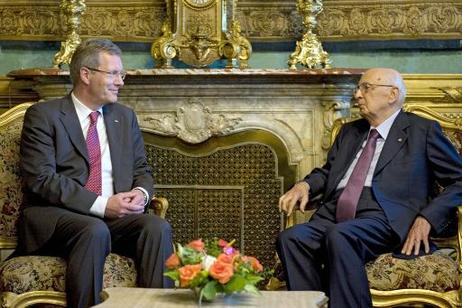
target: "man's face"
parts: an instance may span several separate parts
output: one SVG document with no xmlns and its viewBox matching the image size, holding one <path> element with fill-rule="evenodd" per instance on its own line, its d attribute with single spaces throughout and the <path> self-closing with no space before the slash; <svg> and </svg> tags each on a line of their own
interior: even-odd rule
<svg viewBox="0 0 462 308">
<path fill-rule="evenodd" d="M 123 74 L 123 67 L 122 62 L 119 56 L 106 53 L 101 53 L 99 57 L 100 63 L 96 69 L 100 71 L 90 70 L 91 72 L 90 76 L 89 93 L 92 98 L 93 104 L 102 105 L 109 103 L 116 103 L 119 90 L 124 84 L 121 74 Z"/>
<path fill-rule="evenodd" d="M 378 70 L 371 71 L 367 71 L 362 77 L 355 92 L 354 97 L 358 105 L 361 116 L 369 120 L 376 120 L 388 115 L 394 108 L 396 102 L 391 92 L 397 90 L 391 78 L 388 78 L 387 74 Z"/>
</svg>

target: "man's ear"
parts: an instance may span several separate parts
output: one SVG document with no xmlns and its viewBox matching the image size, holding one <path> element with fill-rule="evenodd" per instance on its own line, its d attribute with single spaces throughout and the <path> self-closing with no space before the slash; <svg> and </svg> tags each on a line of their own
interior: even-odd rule
<svg viewBox="0 0 462 308">
<path fill-rule="evenodd" d="M 88 85 L 90 82 L 90 74 L 91 74 L 90 70 L 87 69 L 83 67 L 80 70 L 79 74 L 80 78 L 80 81 L 84 84 Z"/>
<path fill-rule="evenodd" d="M 399 89 L 397 87 L 393 87 L 391 91 L 390 92 L 389 99 L 389 103 L 392 104 L 393 104 L 399 101 L 399 95 L 400 97 Z"/>
</svg>

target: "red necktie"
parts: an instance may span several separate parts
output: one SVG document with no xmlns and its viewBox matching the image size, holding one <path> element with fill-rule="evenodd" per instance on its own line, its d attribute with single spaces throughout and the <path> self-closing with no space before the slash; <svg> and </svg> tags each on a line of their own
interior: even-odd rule
<svg viewBox="0 0 462 308">
<path fill-rule="evenodd" d="M 372 129 L 370 132 L 367 142 L 360 156 L 348 181 L 337 202 L 336 213 L 336 219 L 338 223 L 355 217 L 356 209 L 368 172 L 376 147 L 376 142 L 379 136 L 378 130 Z"/>
<path fill-rule="evenodd" d="M 90 125 L 88 129 L 86 141 L 87 147 L 90 163 L 90 170 L 88 179 L 85 187 L 89 190 L 97 194 L 97 195 L 101 195 L 102 188 L 101 167 L 101 155 L 100 146 L 97 129 L 97 122 L 99 114 L 98 110 L 90 113 Z"/>
</svg>

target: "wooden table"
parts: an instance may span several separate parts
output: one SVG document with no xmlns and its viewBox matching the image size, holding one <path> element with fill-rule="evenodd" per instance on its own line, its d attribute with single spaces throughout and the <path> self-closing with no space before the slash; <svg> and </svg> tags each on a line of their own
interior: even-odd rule
<svg viewBox="0 0 462 308">
<path fill-rule="evenodd" d="M 109 288 L 104 290 L 102 295 L 106 300 L 100 304 L 93 307 L 97 308 L 125 308 L 130 307 L 145 308 L 155 308 L 198 307 L 198 304 L 192 291 L 187 289 L 158 289 L 136 288 Z M 307 308 L 323 307 L 327 308 L 328 299 L 323 292 L 313 291 L 261 291 L 261 295 L 247 294 L 245 293 L 228 296 L 219 296 L 212 302 L 203 302 L 202 307 L 210 308 L 221 307 L 260 307 L 269 308 L 273 307 L 294 308 L 300 307 Z"/>
</svg>

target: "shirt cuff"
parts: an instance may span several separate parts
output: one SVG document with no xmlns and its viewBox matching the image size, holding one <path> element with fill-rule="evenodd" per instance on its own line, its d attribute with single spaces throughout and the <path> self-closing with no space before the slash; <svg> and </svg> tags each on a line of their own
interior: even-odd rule
<svg viewBox="0 0 462 308">
<path fill-rule="evenodd" d="M 98 196 L 93 204 L 90 209 L 90 213 L 94 215 L 99 217 L 104 218 L 106 206 L 107 206 L 108 198 L 106 197 Z"/>
<path fill-rule="evenodd" d="M 149 194 L 146 189 L 145 189 L 141 187 L 135 187 L 134 190 L 138 190 L 142 192 L 144 195 L 144 206 L 146 206 L 149 202 Z"/>
</svg>

